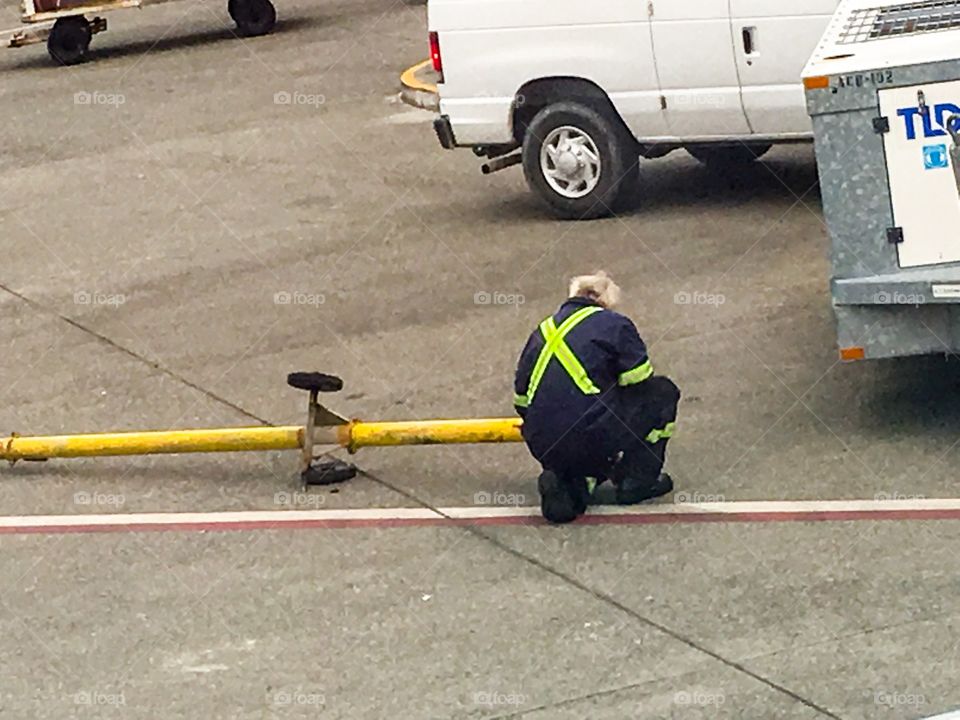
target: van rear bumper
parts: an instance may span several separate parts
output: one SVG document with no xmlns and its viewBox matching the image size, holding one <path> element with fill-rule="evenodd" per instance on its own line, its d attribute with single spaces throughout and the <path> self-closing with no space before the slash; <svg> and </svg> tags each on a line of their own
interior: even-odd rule
<svg viewBox="0 0 960 720">
<path fill-rule="evenodd" d="M 441 115 L 433 121 L 433 126 L 436 134 L 441 145 L 444 149 L 454 149 L 456 146 L 456 141 L 450 119 L 448 115 Z"/>
</svg>

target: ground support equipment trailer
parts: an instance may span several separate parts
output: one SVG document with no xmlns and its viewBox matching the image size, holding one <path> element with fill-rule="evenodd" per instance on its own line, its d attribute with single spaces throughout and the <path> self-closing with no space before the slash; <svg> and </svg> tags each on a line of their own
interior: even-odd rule
<svg viewBox="0 0 960 720">
<path fill-rule="evenodd" d="M 107 30 L 106 20 L 96 14 L 118 9 L 137 8 L 160 3 L 167 0 L 21 0 L 21 19 L 23 23 L 36 25 L 36 29 L 8 32 L 6 44 L 11 47 L 20 47 L 46 40 L 49 54 L 57 62 L 64 65 L 76 64 L 86 59 L 93 34 Z M 276 10 L 270 0 L 228 0 L 228 11 L 237 26 L 238 33 L 244 36 L 255 36 L 268 34 L 274 27 L 276 20 Z M 86 15 L 96 15 L 89 21 Z"/>
<path fill-rule="evenodd" d="M 960 0 L 930 0 L 906 3 L 887 0 L 843 0 L 804 73 L 807 107 L 812 118 L 825 219 L 831 240 L 832 292 L 841 358 L 847 360 L 958 352 L 960 344 Z"/>
</svg>

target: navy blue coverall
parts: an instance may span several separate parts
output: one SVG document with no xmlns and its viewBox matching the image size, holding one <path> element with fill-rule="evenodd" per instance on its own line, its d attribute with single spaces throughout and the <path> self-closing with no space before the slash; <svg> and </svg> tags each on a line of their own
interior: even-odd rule
<svg viewBox="0 0 960 720">
<path fill-rule="evenodd" d="M 530 452 L 545 468 L 564 478 L 591 477 L 602 479 L 625 474 L 635 480 L 655 482 L 664 464 L 666 444 L 673 430 L 680 393 L 675 384 L 665 377 L 655 376 L 645 346 L 633 322 L 622 314 L 606 309 L 586 297 L 570 298 L 532 333 L 519 359 L 515 381 L 515 407 L 523 420 L 522 433 Z M 614 461 L 623 452 L 615 473 Z"/>
</svg>

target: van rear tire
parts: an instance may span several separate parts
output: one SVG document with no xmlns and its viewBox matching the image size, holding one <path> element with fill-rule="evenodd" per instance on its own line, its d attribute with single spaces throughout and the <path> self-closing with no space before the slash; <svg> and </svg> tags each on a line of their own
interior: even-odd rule
<svg viewBox="0 0 960 720">
<path fill-rule="evenodd" d="M 522 153 L 524 173 L 529 186 L 556 216 L 563 219 L 591 219 L 611 215 L 627 196 L 635 195 L 638 153 L 635 141 L 617 118 L 592 107 L 577 102 L 565 101 L 549 105 L 538 112 L 525 131 Z"/>
</svg>

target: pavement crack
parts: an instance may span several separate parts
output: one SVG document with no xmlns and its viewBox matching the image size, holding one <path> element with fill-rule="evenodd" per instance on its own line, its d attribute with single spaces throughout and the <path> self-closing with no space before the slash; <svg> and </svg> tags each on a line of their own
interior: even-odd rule
<svg viewBox="0 0 960 720">
<path fill-rule="evenodd" d="M 597 690 L 545 704 L 501 715 L 493 716 L 488 720 L 508 720 L 512 718 L 520 718 L 538 712 L 572 705 L 598 698 L 606 697 L 660 683 L 667 681 L 673 681 L 697 675 L 700 670 L 693 670 L 670 675 L 665 675 L 640 682 L 626 684 L 621 686 Z"/>
<path fill-rule="evenodd" d="M 640 683 L 636 683 L 600 690 L 542 705 L 503 715 L 495 716 L 489 720 L 507 720 L 522 717 L 537 712 L 563 707 L 598 698 L 605 697 L 627 691 L 640 688 L 646 685 L 657 683 L 665 679 L 672 679 L 693 673 L 687 673 L 671 678 L 660 678 Z"/>
<path fill-rule="evenodd" d="M 564 572 L 509 546 L 475 526 L 463 524 L 463 529 L 503 551 L 537 568 L 586 593 L 655 630 L 660 632 L 696 651 L 707 656 L 729 668 L 744 675 L 832 720 L 844 720 L 840 716 L 785 686 L 748 668 L 738 661 L 728 658 L 673 629 L 641 614 L 612 597 L 591 587 Z M 453 518 L 441 509 L 414 494 L 363 470 L 358 470 L 359 474 L 446 518 Z M 556 705 L 619 691 L 626 688 L 619 688 L 614 690 L 597 692 L 587 696 L 563 701 Z M 519 717 L 531 710 L 527 710 L 499 718 Z"/>
<path fill-rule="evenodd" d="M 18 299 L 39 313 L 51 315 L 97 340 L 111 348 L 124 354 L 140 363 L 169 377 L 185 386 L 230 409 L 265 426 L 272 426 L 273 424 L 237 404 L 194 382 L 182 375 L 164 366 L 159 362 L 151 359 L 129 348 L 70 317 L 59 312 L 53 308 L 36 301 L 17 291 L 1 283 L 0 290 Z"/>
<path fill-rule="evenodd" d="M 843 720 L 840 716 L 781 684 L 749 669 L 735 660 L 728 658 L 673 629 L 641 614 L 612 597 L 591 587 L 562 571 L 544 563 L 536 558 L 520 552 L 473 526 L 465 526 L 467 530 L 486 540 L 500 549 L 534 566 L 591 595 L 596 599 L 617 609 L 638 621 L 711 658 L 731 669 L 747 676 L 777 692 L 783 694 L 828 718 L 835 720 Z"/>
<path fill-rule="evenodd" d="M 955 618 L 960 615 L 957 611 L 946 611 L 923 617 L 910 619 L 905 621 L 885 624 L 848 633 L 840 634 L 813 642 L 799 645 L 792 645 L 745 657 L 743 661 L 754 661 L 774 657 L 783 653 L 818 648 L 835 643 L 861 638 L 895 629 L 901 629 L 914 625 Z"/>
</svg>

